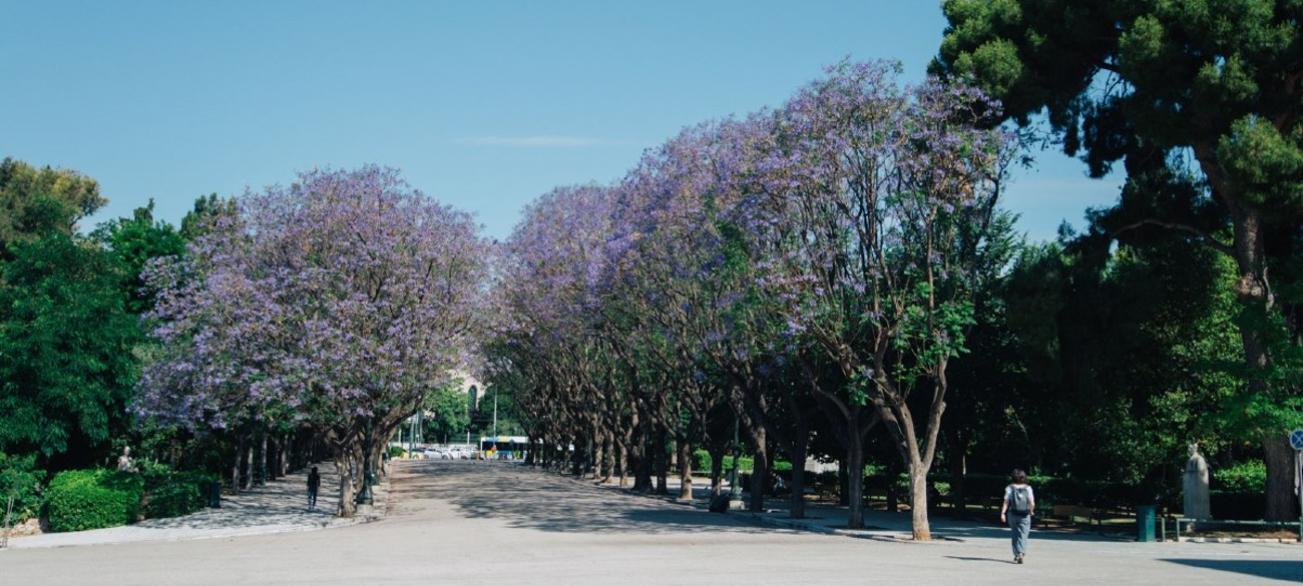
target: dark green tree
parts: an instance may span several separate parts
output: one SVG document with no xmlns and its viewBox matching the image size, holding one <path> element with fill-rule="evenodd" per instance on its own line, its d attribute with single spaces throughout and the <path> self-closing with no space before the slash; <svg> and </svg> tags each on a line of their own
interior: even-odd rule
<svg viewBox="0 0 1303 586">
<path fill-rule="evenodd" d="M 36 241 L 13 246 L 13 258 L 3 266 L 4 285 L 0 287 L 0 450 L 12 454 L 39 453 L 44 461 L 64 453 L 68 464 L 88 464 L 104 453 L 110 437 L 126 430 L 126 408 L 138 370 L 133 350 L 141 338 L 138 318 L 127 310 L 127 297 L 122 293 L 126 279 L 115 257 L 91 243 L 56 231 Z"/>
<path fill-rule="evenodd" d="M 151 260 L 160 257 L 183 255 L 185 251 L 185 241 L 175 227 L 165 222 L 155 220 L 153 216 L 154 204 L 152 198 L 147 206 L 135 209 L 131 218 L 122 218 L 106 222 L 97 227 L 93 237 L 105 245 L 117 261 L 127 278 L 124 292 L 128 298 L 127 310 L 136 314 L 142 314 L 153 305 L 153 293 L 147 290 L 142 274 Z"/>
<path fill-rule="evenodd" d="M 1009 327 L 1007 304 L 1003 292 L 1010 267 L 1024 246 L 1014 230 L 1016 215 L 998 210 L 991 218 L 989 226 L 983 229 L 988 235 L 969 239 L 975 261 L 971 272 L 974 321 L 966 336 L 970 351 L 955 358 L 948 373 L 951 385 L 958 390 L 947 402 L 944 431 L 945 449 L 943 456 L 950 474 L 953 502 L 961 508 L 965 499 L 963 479 L 966 473 L 968 453 L 972 445 L 980 442 L 990 446 L 987 437 L 1006 428 L 1003 424 L 1012 398 L 1011 392 L 1022 374 L 1015 336 Z"/>
<path fill-rule="evenodd" d="M 1213 365 L 1238 358 L 1238 341 L 1233 324 L 1236 305 L 1233 293 L 1220 285 L 1234 268 L 1230 259 L 1167 233 L 1153 240 L 1110 249 L 1109 242 L 1087 234 L 1046 246 L 1030 247 L 1021 254 L 1003 288 L 1001 303 L 1006 307 L 1004 326 L 1011 348 L 992 358 L 1005 364 L 994 380 L 1004 380 L 1002 389 L 978 399 L 989 426 L 977 439 L 984 469 L 1025 466 L 1062 476 L 1125 483 L 1135 488 L 1133 498 L 1152 499 L 1177 489 L 1187 441 L 1198 441 L 1215 450 L 1226 441 L 1204 417 L 1237 389 L 1238 378 Z"/>
<path fill-rule="evenodd" d="M 98 184 L 93 180 L 74 171 L 45 167 L 37 168 L 11 158 L 5 158 L 0 164 L 0 261 L 12 256 L 10 249 L 14 244 L 34 240 L 52 231 L 68 234 L 73 232 L 78 221 L 100 208 L 107 201 L 100 195 Z"/>
<path fill-rule="evenodd" d="M 984 89 L 1003 100 L 1007 116 L 1026 125 L 1042 112 L 1068 155 L 1082 154 L 1093 176 L 1103 176 L 1116 161 L 1125 162 L 1130 181 L 1186 152 L 1196 161 L 1209 198 L 1189 203 L 1214 208 L 1228 231 L 1189 220 L 1202 216 L 1199 209 L 1162 209 L 1149 203 L 1150 191 L 1141 190 L 1121 203 L 1161 214 L 1136 216 L 1114 234 L 1152 226 L 1175 230 L 1233 258 L 1237 270 L 1227 281 L 1243 304 L 1239 324 L 1245 393 L 1256 403 L 1276 406 L 1255 420 L 1268 464 L 1267 517 L 1278 520 L 1293 517 L 1292 454 L 1283 440 L 1286 427 L 1302 419 L 1294 408 L 1299 388 L 1270 382 L 1292 380 L 1297 364 L 1279 362 L 1298 353 L 1280 339 L 1298 346 L 1298 299 L 1277 297 L 1294 286 L 1278 281 L 1287 271 L 1273 269 L 1296 256 L 1303 202 L 1303 67 L 1303 41 L 1300 37 L 1303 3 L 1296 0 L 1193 0 L 1185 2 L 1141 2 L 1130 0 L 947 0 L 943 9 L 949 24 L 932 72 L 974 78 Z"/>
<path fill-rule="evenodd" d="M 234 198 L 223 198 L 214 193 L 197 198 L 192 209 L 182 219 L 179 234 L 185 241 L 191 241 L 208 231 L 208 224 L 215 218 L 224 214 L 234 214 L 236 210 Z"/>
<path fill-rule="evenodd" d="M 447 443 L 463 437 L 470 423 L 467 392 L 455 387 L 446 387 L 435 391 L 426 408 L 433 412 L 433 416 L 425 418 L 425 428 L 426 436 L 442 443 Z"/>
</svg>

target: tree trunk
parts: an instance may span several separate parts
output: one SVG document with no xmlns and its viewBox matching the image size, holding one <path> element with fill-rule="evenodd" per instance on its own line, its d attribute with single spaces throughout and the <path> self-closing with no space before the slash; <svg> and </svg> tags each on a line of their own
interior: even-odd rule
<svg viewBox="0 0 1303 586">
<path fill-rule="evenodd" d="M 336 468 L 340 475 L 340 494 L 337 513 L 340 517 L 349 518 L 353 516 L 355 511 L 354 496 L 354 487 L 349 458 L 346 456 L 336 459 Z"/>
<path fill-rule="evenodd" d="M 1262 440 L 1264 459 L 1267 463 L 1267 475 L 1266 490 L 1267 506 L 1264 517 L 1270 521 L 1297 521 L 1299 517 L 1297 506 L 1298 502 L 1294 494 L 1294 479 L 1293 467 L 1295 454 L 1283 433 L 1275 437 L 1267 437 Z"/>
<path fill-rule="evenodd" d="M 668 495 L 668 486 L 667 482 L 668 476 L 668 444 L 666 431 L 663 429 L 656 434 L 656 440 L 654 449 L 656 468 L 656 477 L 657 483 L 655 493 L 662 495 Z"/>
<path fill-rule="evenodd" d="M 790 492 L 790 510 L 789 514 L 790 518 L 799 519 L 804 518 L 805 508 L 804 490 L 805 486 L 805 472 L 804 468 L 808 447 L 809 434 L 802 430 L 793 439 L 790 456 L 792 466 L 788 485 Z"/>
<path fill-rule="evenodd" d="M 692 455 L 690 443 L 685 439 L 680 439 L 677 441 L 678 449 L 678 466 L 680 482 L 679 500 L 693 500 L 692 473 Z"/>
<path fill-rule="evenodd" d="M 850 501 L 849 492 L 850 488 L 849 481 L 850 474 L 848 473 L 849 467 L 845 457 L 838 461 L 838 504 L 842 506 L 848 506 Z"/>
<path fill-rule="evenodd" d="M 241 441 L 234 444 L 234 456 L 232 461 L 231 474 L 231 480 L 232 494 L 237 496 L 240 492 L 240 475 L 243 447 L 243 442 Z"/>
<path fill-rule="evenodd" d="M 633 453 L 635 472 L 633 491 L 643 493 L 652 491 L 652 451 L 650 447 L 650 434 L 645 429 L 634 443 L 634 453 Z"/>
<path fill-rule="evenodd" d="M 863 503 L 864 457 L 863 442 L 852 440 L 849 444 L 844 446 L 846 453 L 846 467 L 847 503 L 849 511 L 848 520 L 848 527 L 854 529 L 863 528 Z"/>
<path fill-rule="evenodd" d="M 720 495 L 722 491 L 722 479 L 723 461 L 725 453 L 724 449 L 721 447 L 710 452 L 711 456 L 711 470 L 710 474 L 711 484 L 711 494 L 712 498 Z"/>
<path fill-rule="evenodd" d="M 255 476 L 255 481 L 258 486 L 265 486 L 268 469 L 268 433 L 264 430 L 260 432 L 260 440 L 258 449 L 257 466 L 257 472 Z"/>
<path fill-rule="evenodd" d="M 602 463 L 603 473 L 600 481 L 603 485 L 609 483 L 614 472 L 614 456 L 615 444 L 611 433 L 607 433 L 605 439 L 603 453 L 603 461 Z"/>
<path fill-rule="evenodd" d="M 767 445 L 767 435 L 764 428 L 759 426 L 755 429 L 751 430 L 754 441 L 753 468 L 751 480 L 751 491 L 748 509 L 753 512 L 764 512 L 765 495 L 767 491 L 769 467 Z"/>
<path fill-rule="evenodd" d="M 600 481 L 602 477 L 602 466 L 604 459 L 604 442 L 595 424 L 594 427 L 594 436 L 591 440 L 592 452 L 592 465 L 591 480 Z"/>
<path fill-rule="evenodd" d="M 1236 291 L 1241 300 L 1255 310 L 1271 313 L 1274 303 L 1267 288 L 1265 253 L 1261 230 L 1261 212 L 1236 201 L 1230 208 L 1233 226 L 1235 259 L 1240 274 Z M 1294 457 L 1285 439 L 1286 429 L 1268 430 L 1262 442 L 1267 473 L 1265 519 L 1271 521 L 1296 521 L 1296 500 L 1293 493 Z M 1264 334 L 1251 322 L 1241 321 L 1240 330 L 1244 361 L 1249 368 L 1249 392 L 1255 394 L 1267 394 L 1269 390 L 1262 373 L 1269 366 L 1270 358 Z"/>
<path fill-rule="evenodd" d="M 571 456 L 572 475 L 577 478 L 581 477 L 584 471 L 583 466 L 584 456 L 583 452 L 584 442 L 579 438 L 575 438 L 573 442 L 574 446 L 574 450 Z"/>
<path fill-rule="evenodd" d="M 618 484 L 619 488 L 626 488 L 628 484 L 628 472 L 630 463 L 627 444 L 623 442 L 619 442 L 617 447 L 619 452 L 618 457 L 618 474 L 619 472 Z"/>
<path fill-rule="evenodd" d="M 241 441 L 240 474 L 241 488 L 247 488 L 252 486 L 252 445 L 245 441 Z"/>
<path fill-rule="evenodd" d="M 1234 289 L 1239 299 L 1252 310 L 1270 313 L 1275 305 L 1268 285 L 1265 246 L 1262 230 L 1262 212 L 1244 199 L 1237 185 L 1226 174 L 1216 154 L 1216 145 L 1210 141 L 1192 144 L 1194 153 L 1212 188 L 1213 195 L 1225 204 L 1232 223 L 1233 245 L 1231 249 L 1239 273 Z M 1293 455 L 1280 448 L 1286 429 L 1267 430 L 1262 440 L 1267 474 L 1265 519 L 1271 521 L 1296 521 L 1293 489 Z M 1262 372 L 1269 366 L 1270 358 L 1264 334 L 1262 320 L 1240 320 L 1239 327 L 1244 362 L 1248 370 L 1248 393 L 1265 395 L 1269 390 Z"/>
<path fill-rule="evenodd" d="M 926 471 L 920 462 L 911 462 L 909 476 L 910 480 L 912 533 L 914 541 L 927 541 L 931 539 L 928 517 L 928 500 Z"/>
<path fill-rule="evenodd" d="M 268 480 L 276 480 L 280 475 L 278 470 L 280 445 L 276 438 L 273 436 L 268 439 L 268 463 Z"/>
<path fill-rule="evenodd" d="M 949 466 L 950 478 L 950 500 L 957 514 L 962 517 L 967 514 L 964 486 L 966 471 L 966 450 L 961 441 L 952 441 L 950 450 L 946 455 Z"/>
</svg>

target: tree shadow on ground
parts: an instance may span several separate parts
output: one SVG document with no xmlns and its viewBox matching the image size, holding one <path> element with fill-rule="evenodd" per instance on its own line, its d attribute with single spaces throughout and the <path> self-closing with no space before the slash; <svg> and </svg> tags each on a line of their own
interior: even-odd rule
<svg viewBox="0 0 1303 586">
<path fill-rule="evenodd" d="M 1303 561 L 1275 560 L 1223 559 L 1186 559 L 1169 558 L 1160 560 L 1166 562 L 1193 567 L 1250 575 L 1258 577 L 1291 581 L 1296 582 L 1303 582 Z"/>
<path fill-rule="evenodd" d="M 959 519 L 944 515 L 930 514 L 931 530 L 934 538 L 964 541 L 970 539 L 1011 539 L 1011 530 L 1006 526 L 969 519 Z M 911 532 L 911 519 L 908 510 L 894 513 L 876 510 L 866 510 L 864 515 L 865 533 L 851 533 L 856 537 L 868 539 L 895 540 L 891 537 L 876 535 L 870 532 L 886 532 L 908 536 Z M 1032 540 L 1075 542 L 1134 542 L 1133 535 L 1122 533 L 1098 533 L 1049 529 L 1039 525 L 1033 525 Z M 807 507 L 807 519 L 827 519 L 822 525 L 838 529 L 846 529 L 846 511 L 844 507 L 835 509 L 821 504 Z M 774 518 L 781 521 L 789 520 L 786 515 L 787 505 L 785 501 L 767 501 Z M 844 521 L 839 523 L 833 522 L 835 518 Z"/>
<path fill-rule="evenodd" d="M 399 502 L 407 498 L 433 497 L 452 502 L 466 518 L 483 518 L 503 521 L 510 527 L 555 532 L 659 534 L 694 532 L 707 533 L 795 533 L 795 531 L 756 526 L 745 520 L 721 514 L 712 514 L 693 507 L 597 487 L 589 482 L 554 475 L 511 464 L 480 462 L 434 462 L 418 464 L 419 472 L 392 486 L 391 495 Z M 494 473 L 485 473 L 488 466 L 495 467 Z"/>
<path fill-rule="evenodd" d="M 934 520 L 932 528 L 933 533 L 942 537 L 962 540 L 972 538 L 1011 539 L 1012 535 L 1011 530 L 1005 527 L 992 525 L 986 526 L 975 525 L 955 526 L 944 520 L 940 521 Z M 1033 540 L 1076 542 L 1132 542 L 1136 540 L 1131 536 L 1119 534 L 1098 534 L 1047 530 L 1034 528 L 1029 538 Z"/>
<path fill-rule="evenodd" d="M 296 526 L 329 526 L 335 519 L 334 513 L 337 502 L 337 490 L 339 479 L 330 463 L 317 464 L 323 479 L 316 509 L 307 510 L 306 472 L 300 472 L 233 496 L 224 496 L 219 509 L 206 508 L 183 516 L 168 518 L 147 519 L 132 526 L 141 529 L 237 529 L 273 525 Z"/>
</svg>

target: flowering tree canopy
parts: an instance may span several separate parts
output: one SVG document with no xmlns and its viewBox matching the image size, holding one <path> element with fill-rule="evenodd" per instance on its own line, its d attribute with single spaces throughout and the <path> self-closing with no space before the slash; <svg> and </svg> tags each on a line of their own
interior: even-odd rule
<svg viewBox="0 0 1303 586">
<path fill-rule="evenodd" d="M 986 124 L 999 106 L 970 87 L 929 81 L 915 88 L 900 84 L 897 64 L 840 63 L 777 110 L 691 127 L 645 155 L 636 167 L 612 187 L 555 191 L 531 208 L 509 246 L 501 287 L 510 321 L 521 324 L 511 360 L 498 360 L 500 380 L 533 380 L 517 402 L 548 419 L 551 442 L 595 445 L 612 436 L 642 471 L 660 458 L 671 435 L 685 465 L 692 442 L 709 438 L 709 415 L 718 405 L 728 405 L 750 437 L 756 468 L 752 507 L 762 507 L 769 444 L 775 440 L 790 455 L 803 460 L 813 404 L 825 412 L 844 444 L 850 469 L 860 469 L 866 431 L 884 421 L 912 475 L 916 537 L 927 539 L 925 476 L 934 455 L 946 389 L 946 363 L 965 349 L 965 332 L 972 322 L 971 264 L 988 227 L 1010 151 L 1008 136 Z M 932 393 L 926 414 L 916 422 L 908 400 L 916 388 Z M 859 478 L 851 479 L 853 501 L 858 501 Z"/>
<path fill-rule="evenodd" d="M 193 243 L 185 259 L 154 267 L 149 279 L 161 292 L 151 318 L 162 347 L 143 375 L 138 410 L 144 414 L 217 429 L 256 425 L 284 417 L 324 430 L 344 454 L 376 448 L 400 420 L 418 409 L 428 394 L 444 383 L 450 370 L 462 362 L 479 313 L 490 250 L 471 218 L 412 190 L 392 169 L 365 167 L 356 171 L 311 171 L 287 188 L 275 187 L 239 198 L 236 213 L 216 216 L 208 233 Z"/>
</svg>

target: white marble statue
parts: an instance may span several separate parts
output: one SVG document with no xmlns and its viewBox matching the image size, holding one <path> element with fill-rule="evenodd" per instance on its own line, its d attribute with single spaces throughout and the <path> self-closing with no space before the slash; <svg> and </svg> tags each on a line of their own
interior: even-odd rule
<svg viewBox="0 0 1303 586">
<path fill-rule="evenodd" d="M 1211 519 L 1209 487 L 1209 468 L 1207 462 L 1199 453 L 1197 442 L 1189 445 L 1189 459 L 1185 469 L 1183 481 L 1183 517 L 1194 519 Z"/>
</svg>

